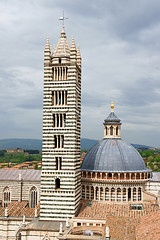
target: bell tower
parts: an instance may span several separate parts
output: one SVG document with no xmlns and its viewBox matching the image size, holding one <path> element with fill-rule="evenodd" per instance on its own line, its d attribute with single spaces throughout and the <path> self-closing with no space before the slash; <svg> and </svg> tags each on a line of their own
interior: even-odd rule
<svg viewBox="0 0 160 240">
<path fill-rule="evenodd" d="M 50 49 L 49 38 L 47 41 L 44 53 L 44 82 L 43 105 L 43 136 L 42 159 L 41 188 L 40 220 L 61 220 L 73 217 L 76 213 L 78 209 L 81 196 L 81 184 L 80 161 L 80 145 L 81 123 L 81 57 L 79 47 L 76 48 L 74 37 L 72 37 L 72 43 L 70 47 L 67 41 L 66 34 L 63 26 L 59 40 L 52 53 Z"/>
</svg>

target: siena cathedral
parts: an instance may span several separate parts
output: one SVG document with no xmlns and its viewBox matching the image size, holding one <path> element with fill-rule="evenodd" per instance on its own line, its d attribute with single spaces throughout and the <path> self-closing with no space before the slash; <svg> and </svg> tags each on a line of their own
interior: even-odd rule
<svg viewBox="0 0 160 240">
<path fill-rule="evenodd" d="M 154 172 L 147 168 L 142 158 L 135 148 L 121 139 L 121 121 L 115 114 L 113 101 L 107 118 L 104 116 L 104 134 L 103 139 L 94 145 L 88 152 L 80 165 L 81 110 L 81 56 L 79 46 L 76 47 L 74 38 L 72 38 L 71 46 L 69 46 L 63 25 L 58 42 L 51 53 L 49 39 L 47 40 L 44 52 L 44 79 L 43 102 L 43 137 L 42 160 L 42 170 L 20 169 L 0 169 L 0 240 L 71 240 L 91 239 L 96 240 L 102 240 L 109 239 L 118 240 L 130 239 L 128 240 L 141 239 L 139 233 L 142 232 L 137 229 L 142 225 L 144 217 L 159 215 L 160 199 L 160 173 Z"/>
</svg>

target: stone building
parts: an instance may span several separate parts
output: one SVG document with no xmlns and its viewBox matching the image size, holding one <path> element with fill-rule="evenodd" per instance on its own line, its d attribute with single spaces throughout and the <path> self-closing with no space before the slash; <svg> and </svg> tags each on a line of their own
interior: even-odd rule
<svg viewBox="0 0 160 240">
<path fill-rule="evenodd" d="M 43 136 L 42 163 L 43 161 L 41 179 L 41 195 L 40 220 L 56 220 L 70 218 L 76 214 L 81 197 L 80 168 L 80 143 L 81 121 L 81 59 L 79 47 L 76 49 L 74 38 L 72 38 L 71 48 L 67 41 L 66 35 L 63 27 L 58 43 L 51 53 L 48 39 L 45 49 L 44 60 L 44 77 L 43 110 Z"/>
<path fill-rule="evenodd" d="M 114 107 L 113 102 L 111 106 L 112 110 L 108 117 L 104 121 L 104 138 L 93 147 L 90 150 L 85 157 L 82 163 L 81 169 L 82 173 L 82 199 L 86 199 L 111 202 L 143 202 L 143 190 L 145 185 L 152 177 L 151 170 L 146 168 L 145 164 L 142 158 L 136 149 L 132 146 L 121 139 L 121 121 L 116 116 L 113 110 Z"/>
<path fill-rule="evenodd" d="M 158 213 L 159 190 L 160 182 L 158 172 L 156 178 L 153 176 L 151 170 L 147 169 L 142 158 L 134 148 L 121 139 L 121 121 L 116 116 L 113 110 L 115 105 L 111 105 L 112 110 L 109 116 L 104 120 L 104 137 L 101 141 L 91 148 L 84 158 L 80 170 L 80 144 L 81 122 L 81 59 L 79 47 L 76 48 L 74 37 L 70 48 L 66 36 L 63 26 L 59 41 L 51 54 L 49 40 L 47 39 L 44 56 L 44 80 L 43 115 L 43 138 L 42 161 L 42 171 L 38 170 L 19 170 L 11 169 L 0 169 L 0 239 L 14 240 L 40 240 L 85 239 L 100 240 L 109 239 L 136 240 L 136 227 L 139 223 L 142 216 L 154 213 Z"/>
</svg>

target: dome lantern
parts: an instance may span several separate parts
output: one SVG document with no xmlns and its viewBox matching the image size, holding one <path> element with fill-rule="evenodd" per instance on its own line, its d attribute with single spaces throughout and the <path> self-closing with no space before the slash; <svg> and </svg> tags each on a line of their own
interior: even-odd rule
<svg viewBox="0 0 160 240">
<path fill-rule="evenodd" d="M 104 123 L 104 138 L 121 138 L 121 123 L 120 119 L 118 119 L 114 112 L 114 105 L 112 100 L 111 108 L 111 112 L 107 118 L 105 119 L 103 125 Z"/>
</svg>

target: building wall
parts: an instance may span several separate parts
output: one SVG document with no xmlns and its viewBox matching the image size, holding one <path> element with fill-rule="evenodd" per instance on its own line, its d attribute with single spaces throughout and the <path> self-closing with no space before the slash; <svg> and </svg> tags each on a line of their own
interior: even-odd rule
<svg viewBox="0 0 160 240">
<path fill-rule="evenodd" d="M 148 181 L 145 185 L 145 190 L 150 193 L 156 195 L 154 196 L 158 196 L 158 194 L 160 191 L 160 180 L 159 182 L 157 181 L 158 182 L 154 181 Z"/>
<path fill-rule="evenodd" d="M 16 240 L 16 236 L 17 232 L 20 228 L 22 226 L 23 218 L 14 218 L 16 219 L 12 218 L 13 219 L 3 217 L 3 219 L 1 216 L 0 221 L 0 240 Z M 31 220 L 26 220 L 26 224 L 27 224 L 32 220 L 30 219 Z"/>
<path fill-rule="evenodd" d="M 5 188 L 5 187 L 9 187 L 11 194 L 11 201 L 30 201 L 30 190 L 32 187 L 36 187 L 37 188 L 38 196 L 38 202 L 40 199 L 40 182 L 38 181 L 25 181 L 21 180 L 19 181 L 0 181 L 0 201 L 2 201 L 2 206 L 3 204 L 3 192 Z"/>
</svg>

